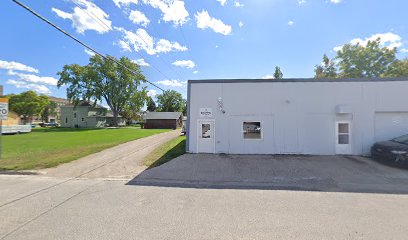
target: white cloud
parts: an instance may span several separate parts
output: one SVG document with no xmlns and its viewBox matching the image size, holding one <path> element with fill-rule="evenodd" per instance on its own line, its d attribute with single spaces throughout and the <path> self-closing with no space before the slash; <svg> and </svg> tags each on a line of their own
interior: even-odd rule
<svg viewBox="0 0 408 240">
<path fill-rule="evenodd" d="M 196 66 L 194 62 L 190 60 L 178 60 L 172 63 L 172 64 L 178 67 L 186 68 L 190 68 L 191 69 L 195 67 Z"/>
<path fill-rule="evenodd" d="M 33 90 L 34 91 L 38 93 L 45 94 L 51 94 L 51 92 L 49 88 L 43 85 L 37 84 L 27 83 L 23 81 L 19 81 L 10 79 L 5 83 L 12 85 L 14 85 L 16 88 Z"/>
<path fill-rule="evenodd" d="M 244 25 L 242 21 L 239 21 L 238 25 L 240 25 L 238 26 L 242 28 L 243 26 Z"/>
<path fill-rule="evenodd" d="M 298 0 L 298 4 L 301 5 L 302 5 L 306 4 L 306 0 Z"/>
<path fill-rule="evenodd" d="M 171 42 L 168 40 L 164 39 L 160 39 L 156 44 L 156 51 L 160 53 L 160 52 L 164 52 L 164 53 L 172 51 L 186 51 L 187 49 L 187 47 L 186 46 L 182 46 L 177 42 Z"/>
<path fill-rule="evenodd" d="M 330 2 L 334 4 L 338 4 L 342 2 L 342 0 L 330 0 Z"/>
<path fill-rule="evenodd" d="M 294 21 L 289 21 L 288 24 L 289 26 L 293 26 L 295 24 Z"/>
<path fill-rule="evenodd" d="M 120 45 L 125 43 L 133 47 L 135 51 L 144 50 L 147 54 L 152 55 L 159 53 L 165 53 L 173 51 L 186 51 L 188 47 L 180 45 L 178 42 L 171 42 L 165 39 L 160 39 L 157 41 L 152 37 L 148 33 L 145 29 L 139 28 L 136 32 L 128 31 L 123 28 L 114 28 L 123 33 L 123 39 L 119 43 Z"/>
<path fill-rule="evenodd" d="M 402 51 L 400 52 L 404 53 L 408 53 L 408 49 L 406 48 L 400 50 Z"/>
<path fill-rule="evenodd" d="M 161 81 L 158 81 L 157 84 L 158 84 L 171 87 L 184 87 L 186 86 L 186 82 L 182 82 L 177 80 L 165 80 Z"/>
<path fill-rule="evenodd" d="M 9 62 L 7 61 L 0 60 L 0 69 L 12 70 L 30 72 L 35 73 L 39 73 L 39 70 L 21 63 L 12 61 Z"/>
<path fill-rule="evenodd" d="M 90 50 L 85 48 L 84 51 L 87 55 L 91 56 L 91 57 L 95 55 L 95 53 L 94 52 Z"/>
<path fill-rule="evenodd" d="M 56 13 L 60 17 L 64 19 L 68 19 L 72 21 L 72 27 L 75 28 L 76 32 L 81 33 L 81 34 L 88 30 L 93 30 L 101 34 L 112 30 L 112 23 L 109 19 L 109 15 L 96 5 L 92 2 L 87 0 L 70 0 L 83 7 L 83 9 L 77 6 L 74 8 L 72 13 L 65 12 L 56 8 L 52 8 L 52 11 Z"/>
<path fill-rule="evenodd" d="M 244 7 L 244 4 L 242 4 L 238 1 L 235 1 L 235 2 L 234 6 L 240 8 Z"/>
<path fill-rule="evenodd" d="M 153 7 L 154 8 L 159 8 L 162 13 L 162 19 L 166 22 L 172 22 L 176 25 L 180 25 L 180 26 L 187 22 L 189 19 L 189 14 L 185 7 L 184 1 L 178 0 L 143 0 L 144 3 L 149 5 Z"/>
<path fill-rule="evenodd" d="M 124 6 L 127 7 L 131 4 L 138 4 L 138 0 L 113 0 L 113 2 L 114 2 L 116 6 L 120 8 Z"/>
<path fill-rule="evenodd" d="M 122 40 L 119 40 L 117 43 L 117 44 L 121 49 L 121 51 L 125 52 L 129 51 L 127 52 L 132 52 L 132 50 L 129 44 L 126 42 Z"/>
<path fill-rule="evenodd" d="M 147 67 L 151 65 L 148 63 L 142 58 L 143 59 L 131 60 L 140 66 L 146 66 Z"/>
<path fill-rule="evenodd" d="M 141 26 L 147 27 L 147 26 L 150 22 L 150 20 L 146 17 L 144 13 L 141 12 L 136 10 L 132 10 L 130 13 L 129 18 L 133 23 L 143 25 Z"/>
<path fill-rule="evenodd" d="M 217 1 L 222 5 L 220 6 L 224 6 L 226 4 L 227 0 L 215 0 Z"/>
<path fill-rule="evenodd" d="M 194 72 L 193 70 L 193 74 L 196 74 L 200 71 L 195 70 Z"/>
<path fill-rule="evenodd" d="M 364 39 L 358 38 L 352 39 L 349 43 L 353 45 L 358 44 L 362 46 L 366 46 L 368 42 L 369 41 L 373 41 L 379 38 L 380 38 L 380 44 L 390 49 L 397 48 L 401 47 L 403 45 L 402 40 L 402 39 L 399 35 L 389 32 L 388 33 L 376 34 L 373 35 Z M 333 50 L 337 52 L 338 51 L 342 49 L 343 45 L 339 46 L 335 46 Z"/>
<path fill-rule="evenodd" d="M 197 27 L 201 29 L 205 29 L 209 28 L 213 30 L 217 33 L 223 34 L 224 35 L 228 35 L 230 34 L 232 30 L 231 26 L 224 24 L 221 20 L 214 18 L 209 15 L 207 11 L 203 10 L 202 12 L 196 12 L 195 16 L 197 23 Z"/>
<path fill-rule="evenodd" d="M 151 97 L 155 97 L 157 95 L 157 91 L 152 89 L 153 90 L 149 90 L 147 93 L 147 96 Z"/>
<path fill-rule="evenodd" d="M 272 75 L 266 75 L 261 78 L 263 79 L 272 79 L 275 77 Z"/>
<path fill-rule="evenodd" d="M 32 83 L 39 83 L 43 84 L 52 85 L 56 86 L 58 81 L 58 80 L 52 77 L 42 77 L 32 74 L 28 74 L 16 72 L 12 70 L 9 70 L 7 73 L 8 75 L 13 76 L 17 76 L 20 80 Z"/>
</svg>

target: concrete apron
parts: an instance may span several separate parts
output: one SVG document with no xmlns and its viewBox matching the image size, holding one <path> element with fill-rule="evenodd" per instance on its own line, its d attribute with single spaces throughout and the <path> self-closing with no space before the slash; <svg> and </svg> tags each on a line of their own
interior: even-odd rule
<svg viewBox="0 0 408 240">
<path fill-rule="evenodd" d="M 355 156 L 293 156 L 271 155 L 244 155 L 186 154 L 161 166 L 144 171 L 127 184 L 132 185 L 138 185 L 172 187 L 207 188 L 248 189 L 272 189 L 347 192 L 399 193 L 408 193 L 408 170 L 393 168 L 379 164 L 367 158 Z"/>
</svg>

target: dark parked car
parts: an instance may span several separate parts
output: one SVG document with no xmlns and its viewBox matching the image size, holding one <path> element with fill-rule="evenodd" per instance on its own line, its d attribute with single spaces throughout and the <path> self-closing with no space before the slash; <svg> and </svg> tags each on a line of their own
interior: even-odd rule
<svg viewBox="0 0 408 240">
<path fill-rule="evenodd" d="M 54 122 L 44 123 L 43 122 L 38 124 L 42 127 L 59 127 L 59 124 Z"/>
<path fill-rule="evenodd" d="M 376 143 L 372 146 L 371 151 L 372 158 L 388 165 L 396 166 L 406 168 L 408 169 L 408 134 L 393 139 L 388 141 L 380 142 Z"/>
</svg>

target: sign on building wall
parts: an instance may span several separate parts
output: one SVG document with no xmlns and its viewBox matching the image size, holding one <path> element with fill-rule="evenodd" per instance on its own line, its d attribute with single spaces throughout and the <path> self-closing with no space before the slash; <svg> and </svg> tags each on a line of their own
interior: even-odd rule
<svg viewBox="0 0 408 240">
<path fill-rule="evenodd" d="M 8 118 L 8 99 L 4 98 L 0 98 L 0 120 L 7 120 Z"/>
<path fill-rule="evenodd" d="M 212 108 L 200 108 L 200 110 L 199 114 L 201 118 L 204 117 L 212 117 Z"/>
</svg>

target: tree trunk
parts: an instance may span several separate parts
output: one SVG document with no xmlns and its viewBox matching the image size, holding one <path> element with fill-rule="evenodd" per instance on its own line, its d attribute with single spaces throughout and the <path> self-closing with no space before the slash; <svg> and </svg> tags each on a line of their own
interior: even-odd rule
<svg viewBox="0 0 408 240">
<path fill-rule="evenodd" d="M 116 127 L 118 126 L 118 112 L 116 111 L 112 111 L 113 113 L 113 126 Z"/>
</svg>

